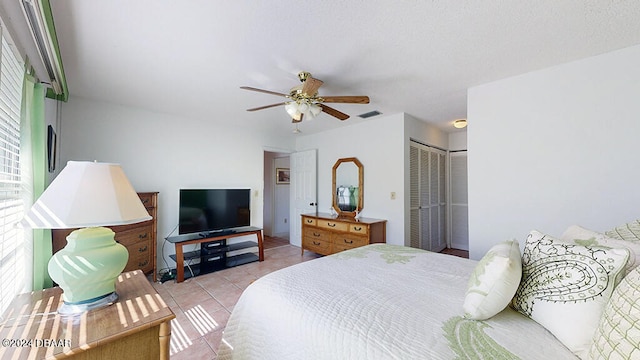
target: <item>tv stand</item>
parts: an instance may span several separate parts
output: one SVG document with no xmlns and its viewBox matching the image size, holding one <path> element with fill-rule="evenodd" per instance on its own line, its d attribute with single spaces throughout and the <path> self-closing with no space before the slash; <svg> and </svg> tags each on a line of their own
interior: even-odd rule
<svg viewBox="0 0 640 360">
<path fill-rule="evenodd" d="M 232 234 L 236 233 L 236 230 L 220 230 L 218 231 L 204 232 L 197 234 L 202 238 L 209 238 Z"/>
<path fill-rule="evenodd" d="M 200 258 L 201 263 L 193 274 L 194 276 L 248 263 L 255 261 L 264 261 L 264 253 L 262 233 L 262 229 L 255 227 L 245 227 L 218 232 L 187 234 L 169 237 L 166 239 L 175 245 L 176 253 L 169 256 L 176 261 L 176 283 L 183 282 L 185 278 L 185 268 L 184 261 L 190 259 Z M 235 244 L 227 244 L 226 240 L 230 238 L 249 235 L 256 235 L 258 242 L 247 241 Z M 234 256 L 227 256 L 228 252 L 258 246 L 258 255 L 252 254 L 242 254 Z M 183 252 L 183 245 L 201 244 L 201 251 Z"/>
</svg>

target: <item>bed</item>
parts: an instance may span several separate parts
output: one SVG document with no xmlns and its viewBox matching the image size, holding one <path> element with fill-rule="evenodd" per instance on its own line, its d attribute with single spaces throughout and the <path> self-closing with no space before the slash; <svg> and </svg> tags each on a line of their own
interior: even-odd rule
<svg viewBox="0 0 640 360">
<path fill-rule="evenodd" d="M 576 359 L 575 355 L 539 323 L 508 307 L 491 318 L 481 321 L 465 318 L 462 308 L 470 277 L 479 262 L 462 258 L 405 247 L 385 244 L 374 244 L 309 261 L 274 272 L 257 280 L 245 290 L 232 312 L 219 347 L 218 359 L 546 359 Z"/>
</svg>

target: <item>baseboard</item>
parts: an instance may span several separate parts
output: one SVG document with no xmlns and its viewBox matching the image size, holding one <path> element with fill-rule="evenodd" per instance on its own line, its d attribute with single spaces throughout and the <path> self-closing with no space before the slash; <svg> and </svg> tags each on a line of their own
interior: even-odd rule
<svg viewBox="0 0 640 360">
<path fill-rule="evenodd" d="M 451 248 L 462 250 L 469 251 L 469 248 L 468 243 L 452 243 L 451 246 Z"/>
<path fill-rule="evenodd" d="M 284 233 L 277 233 L 270 236 L 273 237 L 282 238 L 285 239 L 289 239 L 290 232 L 286 232 Z"/>
</svg>

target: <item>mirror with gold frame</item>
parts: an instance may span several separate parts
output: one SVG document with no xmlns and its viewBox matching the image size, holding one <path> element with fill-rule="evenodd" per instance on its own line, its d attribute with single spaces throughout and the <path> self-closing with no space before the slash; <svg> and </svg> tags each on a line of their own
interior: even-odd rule
<svg viewBox="0 0 640 360">
<path fill-rule="evenodd" d="M 363 165 L 356 157 L 338 159 L 332 169 L 332 206 L 339 216 L 345 216 L 354 217 L 363 210 Z"/>
</svg>

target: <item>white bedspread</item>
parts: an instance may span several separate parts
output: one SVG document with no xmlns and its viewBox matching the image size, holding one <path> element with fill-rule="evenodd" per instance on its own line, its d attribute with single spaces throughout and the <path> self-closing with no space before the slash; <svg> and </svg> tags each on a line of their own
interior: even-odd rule
<svg viewBox="0 0 640 360">
<path fill-rule="evenodd" d="M 546 329 L 509 308 L 485 322 L 462 319 L 462 308 L 468 277 L 475 267 L 476 261 L 399 246 L 376 244 L 317 259 L 286 268 L 265 276 L 248 287 L 237 303 L 228 322 L 219 351 L 218 359 L 467 359 L 575 359 L 574 355 L 561 344 Z"/>
</svg>

